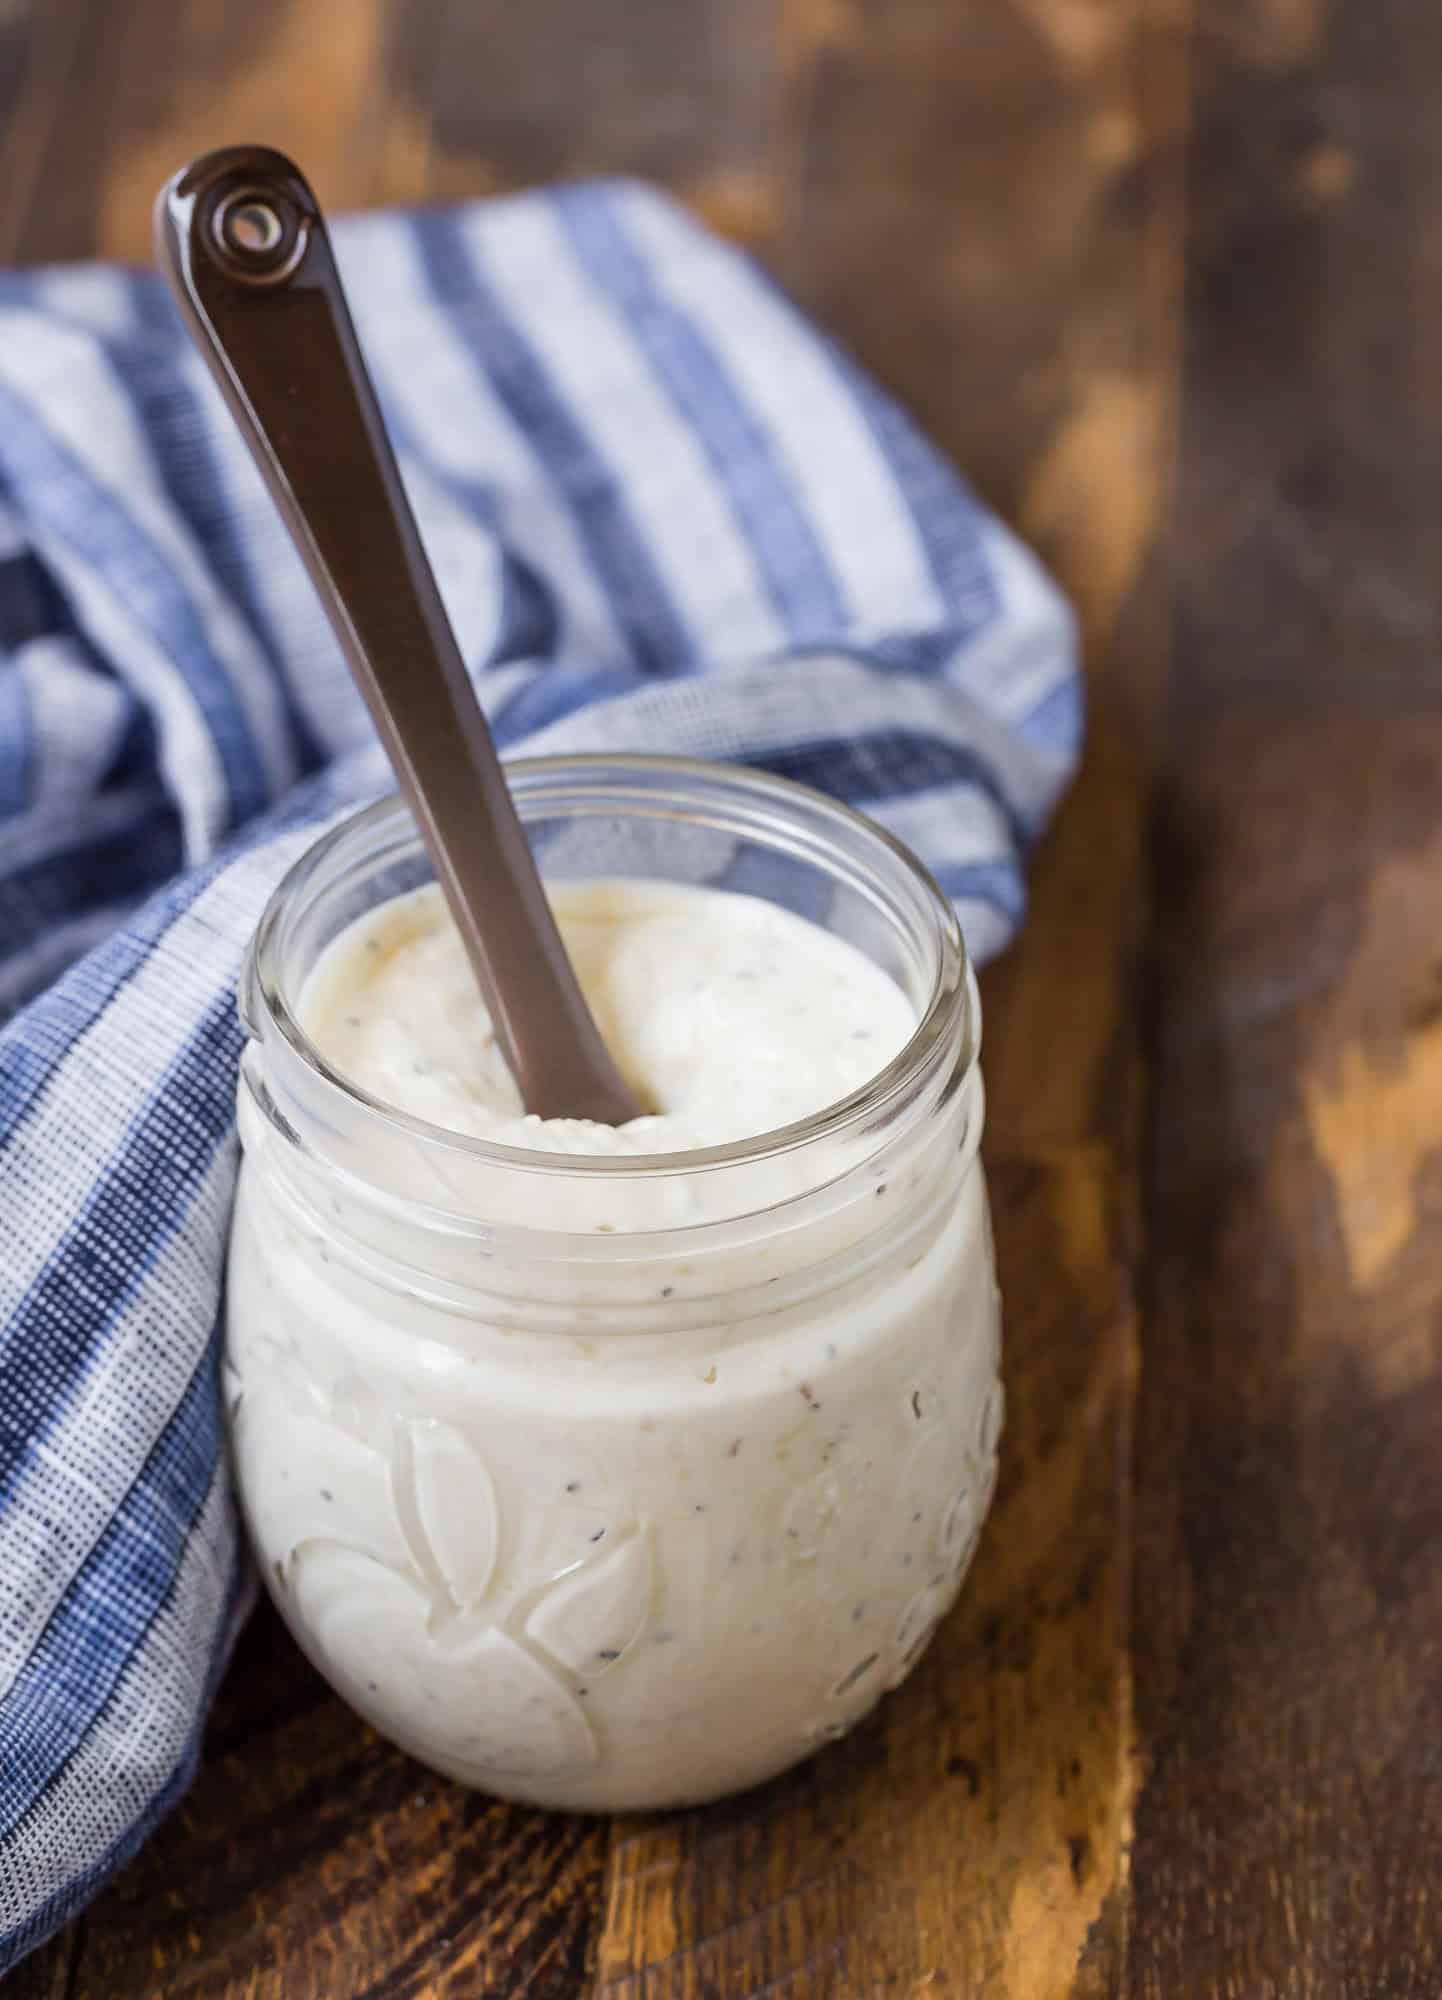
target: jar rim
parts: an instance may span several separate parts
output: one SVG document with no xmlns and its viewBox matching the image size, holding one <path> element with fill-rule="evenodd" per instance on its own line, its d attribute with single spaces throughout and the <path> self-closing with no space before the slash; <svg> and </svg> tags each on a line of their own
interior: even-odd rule
<svg viewBox="0 0 1442 2000">
<path fill-rule="evenodd" d="M 646 777 L 724 784 L 754 800 L 819 816 L 862 842 L 897 869 L 934 921 L 938 950 L 930 992 L 908 1041 L 880 1071 L 846 1096 L 800 1119 L 736 1141 L 678 1152 L 582 1154 L 516 1146 L 449 1129 L 378 1098 L 331 1063 L 304 1029 L 283 988 L 277 963 L 284 925 L 307 884 L 337 852 L 386 821 L 411 819 L 405 800 L 395 791 L 346 816 L 312 843 L 275 886 L 257 925 L 242 978 L 242 1011 L 248 1031 L 257 998 L 287 1046 L 311 1074 L 346 1103 L 411 1138 L 511 1172 L 567 1178 L 666 1179 L 717 1169 L 749 1166 L 850 1132 L 901 1107 L 918 1094 L 950 1049 L 962 1045 L 954 1081 L 963 1083 L 977 1064 L 980 1045 L 980 1009 L 976 983 L 956 911 L 935 878 L 909 847 L 868 815 L 802 783 L 748 765 L 659 753 L 589 752 L 503 759 L 511 787 L 521 795 L 549 780 Z"/>
</svg>

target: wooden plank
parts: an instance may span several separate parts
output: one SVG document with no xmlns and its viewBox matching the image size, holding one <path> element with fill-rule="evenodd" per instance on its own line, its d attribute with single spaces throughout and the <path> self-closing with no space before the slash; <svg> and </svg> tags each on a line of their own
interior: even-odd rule
<svg viewBox="0 0 1442 2000">
<path fill-rule="evenodd" d="M 1442 41 L 1436 10 L 1379 4 L 1253 8 L 1221 22 L 1198 67 L 1192 305 L 1178 532 L 1178 656 L 1156 855 L 1160 897 L 1154 1288 L 1139 1425 L 1137 1665 L 1153 1774 L 1138 1810 L 1130 1993 L 1421 1994 L 1442 1990 L 1435 1894 L 1442 1849 L 1436 1746 L 1442 1735 L 1442 1581 L 1434 1555 L 1442 1511 L 1438 1133 L 1442 1130 L 1436 915 L 1442 904 L 1442 733 L 1436 705 L 1439 382 L 1426 334 L 1435 295 L 1442 161 L 1431 97 Z"/>
</svg>

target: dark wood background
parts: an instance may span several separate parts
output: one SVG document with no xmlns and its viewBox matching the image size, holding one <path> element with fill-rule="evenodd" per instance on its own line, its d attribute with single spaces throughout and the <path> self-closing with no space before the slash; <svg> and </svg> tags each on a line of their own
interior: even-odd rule
<svg viewBox="0 0 1442 2000">
<path fill-rule="evenodd" d="M 1007 1471 L 973 1580 L 922 1671 L 856 1738 L 754 1798 L 677 1819 L 591 1823 L 509 1809 L 443 1785 L 363 1733 L 262 1616 L 244 1639 L 189 1803 L 91 1912 L 12 1981 L 17 2000 L 531 1995 L 623 2000 L 851 1996 L 1407 1996 L 1442 1994 L 1442 704 L 1437 659 L 1442 430 L 1442 8 L 1427 0 L 94 0 L 7 0 L 0 8 L 0 260 L 145 253 L 152 190 L 191 151 L 245 137 L 295 150 L 332 206 L 475 194 L 564 174 L 623 169 L 654 176 L 752 249 L 894 389 L 1056 567 L 1084 612 L 1093 718 L 1086 771 L 1039 860 L 1032 924 L 987 982 L 992 1176 L 1009 1311 Z"/>
</svg>

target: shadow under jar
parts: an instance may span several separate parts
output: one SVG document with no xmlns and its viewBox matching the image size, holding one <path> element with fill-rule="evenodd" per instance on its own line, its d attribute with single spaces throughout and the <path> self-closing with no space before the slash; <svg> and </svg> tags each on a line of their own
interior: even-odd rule
<svg viewBox="0 0 1442 2000">
<path fill-rule="evenodd" d="M 438 1771 L 504 1796 L 572 1809 L 629 1810 L 699 1802 L 762 1781 L 848 1729 L 909 1672 L 960 1587 L 993 1491 L 1001 1411 L 998 1296 L 979 1146 L 983 1115 L 977 998 L 953 911 L 925 871 L 873 823 L 805 789 L 746 770 L 657 758 L 572 758 L 511 765 L 516 803 L 547 880 L 616 877 L 711 886 L 766 898 L 846 939 L 894 978 L 915 1006 L 917 1029 L 896 1059 L 859 1092 L 801 1123 L 743 1142 L 687 1154 L 600 1156 L 525 1151 L 450 1133 L 377 1103 L 330 1068 L 299 1025 L 299 995 L 324 949 L 355 920 L 430 878 L 412 821 L 396 799 L 363 812 L 320 841 L 282 883 L 262 919 L 242 985 L 241 1169 L 229 1259 L 226 1400 L 241 1498 L 266 1582 L 297 1640 L 321 1672 L 377 1729 Z"/>
</svg>

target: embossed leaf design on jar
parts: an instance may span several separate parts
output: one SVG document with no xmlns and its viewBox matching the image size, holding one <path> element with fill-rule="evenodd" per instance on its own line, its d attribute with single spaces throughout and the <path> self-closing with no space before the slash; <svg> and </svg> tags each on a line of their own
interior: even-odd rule
<svg viewBox="0 0 1442 2000">
<path fill-rule="evenodd" d="M 1004 1386 L 998 1378 L 990 1383 L 981 1406 L 976 1449 L 980 1470 L 981 1506 L 983 1510 L 990 1504 L 997 1476 L 999 1444 L 1003 1428 L 1005 1411 Z"/>
<path fill-rule="evenodd" d="M 407 1538 L 422 1574 L 458 1609 L 471 1609 L 483 1600 L 495 1570 L 499 1533 L 496 1499 L 492 1482 L 476 1448 L 454 1427 L 433 1419 L 411 1419 L 398 1432 L 399 1455 L 393 1467 L 392 1480 Z"/>
<path fill-rule="evenodd" d="M 362 1553 L 333 1545 L 308 1543 L 298 1552 L 291 1575 L 299 1629 L 321 1664 L 351 1701 L 410 1749 L 450 1773 L 480 1783 L 517 1777 L 550 1778 L 587 1771 L 598 1758 L 595 1736 L 578 1700 L 561 1679 L 511 1636 L 481 1620 L 461 1619 L 432 1631 L 433 1599 L 414 1583 Z"/>
<path fill-rule="evenodd" d="M 886 1675 L 886 1687 L 893 1690 L 904 1681 L 929 1643 L 941 1619 L 953 1600 L 954 1592 L 943 1582 L 935 1582 L 924 1587 L 907 1602 L 896 1625 Z"/>
<path fill-rule="evenodd" d="M 574 1673 L 595 1681 L 620 1664 L 645 1632 L 651 1620 L 652 1572 L 650 1538 L 644 1527 L 621 1541 L 598 1561 L 562 1576 L 545 1590 L 525 1621 L 526 1638 Z"/>
<path fill-rule="evenodd" d="M 283 1586 L 296 1551 L 311 1541 L 337 1542 L 365 1553 L 401 1574 L 413 1568 L 413 1557 L 395 1504 L 391 1456 L 362 1442 L 309 1406 L 299 1406 L 261 1380 L 248 1385 L 232 1430 L 233 1447 L 252 1532 L 259 1546 L 270 1554 L 271 1577 Z"/>
<path fill-rule="evenodd" d="M 942 1557 L 948 1572 L 959 1583 L 965 1573 L 979 1537 L 984 1511 L 983 1490 L 980 1478 L 975 1476 L 972 1482 L 962 1487 L 953 1497 L 944 1516 L 942 1528 Z"/>
</svg>

